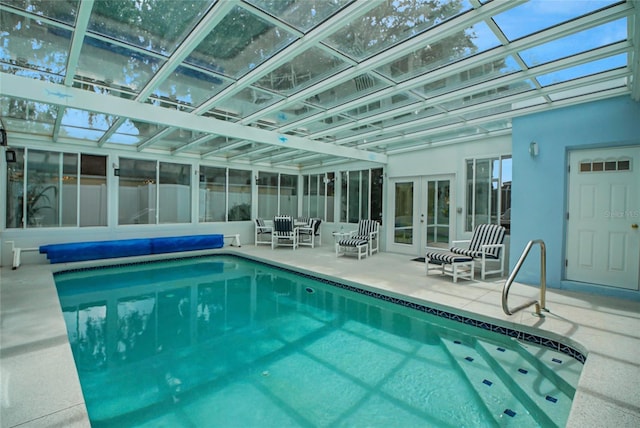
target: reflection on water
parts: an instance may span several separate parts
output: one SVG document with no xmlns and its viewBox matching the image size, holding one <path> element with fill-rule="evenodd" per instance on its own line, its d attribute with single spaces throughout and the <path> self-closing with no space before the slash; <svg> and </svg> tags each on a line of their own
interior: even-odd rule
<svg viewBox="0 0 640 428">
<path fill-rule="evenodd" d="M 508 393 L 498 394 L 500 379 L 487 365 L 497 363 L 481 363 L 477 329 L 329 285 L 303 276 L 227 255 L 56 274 L 55 279 L 92 426 L 228 426 L 230 417 L 238 420 L 238 426 L 353 426 L 353 421 L 371 420 L 371 426 L 494 426 L 506 407 L 492 415 L 486 407 L 507 406 L 522 417 L 520 427 L 541 425 L 529 416 L 531 412 L 508 389 L 513 382 L 507 381 L 502 387 Z M 486 372 L 478 374 L 495 385 L 484 403 L 454 359 L 454 354 L 466 363 L 487 364 Z M 539 386 L 561 404 L 565 421 L 572 400 L 543 379 Z M 499 341 L 501 350 L 513 350 L 519 346 L 507 338 Z M 480 334 L 488 343 L 496 343 L 488 331 Z"/>
<path fill-rule="evenodd" d="M 283 272 L 279 278 L 263 265 L 240 265 L 233 258 L 221 261 L 196 259 L 186 262 L 170 262 L 57 274 L 56 280 L 71 345 L 92 420 L 115 417 L 169 400 L 178 402 L 182 393 L 205 384 L 234 368 L 238 368 L 284 345 L 281 341 L 265 338 L 265 327 L 276 318 L 295 311 L 300 304 L 290 299 L 301 291 L 306 280 Z M 120 397 L 134 397 L 139 402 L 115 403 Z"/>
</svg>

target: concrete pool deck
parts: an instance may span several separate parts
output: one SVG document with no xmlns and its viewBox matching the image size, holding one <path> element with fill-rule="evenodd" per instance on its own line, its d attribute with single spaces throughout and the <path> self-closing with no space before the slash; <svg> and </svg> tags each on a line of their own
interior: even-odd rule
<svg viewBox="0 0 640 428">
<path fill-rule="evenodd" d="M 547 293 L 547 307 L 549 311 L 544 318 L 533 317 L 529 308 L 509 317 L 501 309 L 501 294 L 504 278 L 470 281 L 461 280 L 454 285 L 449 277 L 425 276 L 424 264 L 411 261 L 411 256 L 383 253 L 361 260 L 351 257 L 336 257 L 331 244 L 316 249 L 302 248 L 294 251 L 283 247 L 272 250 L 267 246 L 246 246 L 198 253 L 236 253 L 294 267 L 306 271 L 339 278 L 400 295 L 433 306 L 451 308 L 505 326 L 527 331 L 536 330 L 536 334 L 554 339 L 567 338 L 564 342 L 586 353 L 587 360 L 582 373 L 567 426 L 572 427 L 640 427 L 640 302 L 551 289 Z M 54 265 L 42 264 L 27 264 L 14 271 L 8 266 L 0 269 L 0 427 L 83 427 L 90 426 L 51 272 L 87 266 L 118 263 L 120 259 L 102 261 Z M 526 298 L 536 298 L 539 289 L 515 283 L 512 289 L 510 306 L 516 306 Z M 138 261 L 144 258 L 128 258 L 126 262 Z M 153 259 L 167 258 L 172 255 L 164 255 Z"/>
</svg>

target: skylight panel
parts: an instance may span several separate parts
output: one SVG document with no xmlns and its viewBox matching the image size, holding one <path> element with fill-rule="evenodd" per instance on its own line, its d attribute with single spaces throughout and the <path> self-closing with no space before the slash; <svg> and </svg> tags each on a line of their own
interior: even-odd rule
<svg viewBox="0 0 640 428">
<path fill-rule="evenodd" d="M 76 71 L 76 78 L 101 81 L 117 90 L 127 89 L 137 93 L 144 87 L 158 70 L 164 62 L 156 57 L 126 48 L 121 45 L 97 39 L 87 36 L 84 40 Z"/>
<path fill-rule="evenodd" d="M 248 2 L 268 13 L 273 16 L 278 18 L 302 32 L 307 32 L 314 27 L 318 25 L 350 3 L 353 0 L 323 0 L 311 1 L 307 0 L 285 1 L 259 0 L 245 0 Z"/>
<path fill-rule="evenodd" d="M 6 128 L 14 132 L 19 132 L 38 135 L 52 135 L 54 124 L 58 114 L 58 106 L 21 99 L 0 96 L 0 114 Z"/>
<path fill-rule="evenodd" d="M 64 76 L 66 72 L 67 62 L 71 41 L 71 31 L 50 25 L 36 19 L 30 19 L 3 10 L 0 14 L 0 61 L 12 67 L 3 67 L 3 71 L 7 71 L 19 75 L 47 80 L 52 80 L 52 75 Z"/>
<path fill-rule="evenodd" d="M 433 81 L 428 81 L 423 85 L 414 89 L 426 97 L 432 97 L 475 85 L 500 77 L 512 74 L 521 70 L 521 68 L 512 56 L 496 58 L 480 64 L 476 62 L 472 63 L 472 66 L 456 73 L 449 73 L 443 78 Z"/>
<path fill-rule="evenodd" d="M 168 56 L 173 52 L 195 26 L 212 4 L 214 0 L 181 0 L 177 1 L 151 0 L 132 1 L 128 0 L 101 0 L 94 2 L 88 28 L 89 31 L 151 51 Z"/>
<path fill-rule="evenodd" d="M 606 71 L 627 66 L 628 62 L 628 55 L 625 53 L 621 54 L 580 65 L 560 70 L 555 72 L 542 75 L 537 77 L 537 81 L 543 86 L 547 86 L 587 76 Z"/>
<path fill-rule="evenodd" d="M 187 67 L 180 66 L 154 90 L 153 96 L 160 101 L 164 100 L 172 102 L 182 106 L 197 107 L 206 100 L 214 96 L 232 83 L 230 80 L 222 78 L 222 76 L 216 76 Z"/>
<path fill-rule="evenodd" d="M 583 96 L 593 94 L 600 94 L 611 90 L 620 89 L 625 90 L 628 84 L 628 79 L 624 77 L 610 80 L 602 82 L 598 82 L 588 85 L 583 85 L 577 88 L 573 88 L 568 90 L 556 92 L 548 96 L 553 101 L 559 101 Z"/>
<path fill-rule="evenodd" d="M 270 58 L 278 52 L 296 40 L 295 36 L 252 14 L 246 9 L 236 6 L 221 21 L 189 56 L 185 62 L 214 72 L 222 73 L 230 77 L 238 78 L 252 70 Z"/>
<path fill-rule="evenodd" d="M 283 107 L 281 110 L 263 116 L 264 119 L 277 123 L 279 127 L 292 123 L 321 112 L 322 110 L 301 102 L 300 102 Z"/>
<path fill-rule="evenodd" d="M 482 22 L 443 39 L 433 42 L 418 50 L 412 52 L 397 60 L 379 67 L 377 71 L 395 81 L 400 82 L 442 67 L 501 45 L 498 39 L 485 23 Z"/>
<path fill-rule="evenodd" d="M 357 18 L 327 38 L 324 42 L 351 57 L 360 60 L 367 58 L 441 23 L 472 9 L 472 5 L 466 0 L 451 0 L 447 1 L 417 0 L 409 2 L 393 0 L 387 0 L 363 16 Z"/>
<path fill-rule="evenodd" d="M 613 4 L 619 3 L 619 0 L 564 0 L 560 1 L 540 0 L 532 0 L 519 6 L 515 7 L 493 17 L 494 22 L 496 23 L 507 38 L 512 41 L 554 26 Z"/>
<path fill-rule="evenodd" d="M 226 98 L 218 103 L 215 107 L 227 111 L 231 111 L 241 119 L 251 115 L 281 100 L 283 98 L 275 94 L 252 87 L 248 87 L 230 97 Z"/>
<path fill-rule="evenodd" d="M 361 119 L 397 109 L 401 107 L 417 103 L 421 101 L 417 96 L 413 96 L 408 92 L 404 92 L 372 101 L 349 110 L 344 114 L 357 119 Z"/>
<path fill-rule="evenodd" d="M 50 104 L 36 102 L 27 100 L 2 96 L 0 99 L 0 115 L 3 119 L 10 118 L 32 122 L 55 123 L 58 111 L 58 107 Z"/>
<path fill-rule="evenodd" d="M 308 103 L 328 108 L 336 106 L 377 91 L 388 86 L 386 83 L 370 74 L 363 74 L 330 88 L 307 99 Z"/>
<path fill-rule="evenodd" d="M 41 16 L 53 19 L 57 21 L 72 25 L 75 21 L 77 15 L 79 0 L 63 0 L 47 1 L 25 0 L 14 0 L 6 1 L 3 2 L 11 5 L 10 6 L 24 10 L 35 15 Z M 0 28 L 7 28 L 5 27 L 0 25 Z"/>
<path fill-rule="evenodd" d="M 60 132 L 61 136 L 83 140 L 98 141 L 104 134 L 117 120 L 116 116 L 109 115 L 71 108 L 66 108 L 63 115 L 61 123 Z"/>
<path fill-rule="evenodd" d="M 256 85 L 285 95 L 289 95 L 306 88 L 319 81 L 347 68 L 348 64 L 335 56 L 330 54 L 319 48 L 313 47 L 296 56 L 290 61 L 282 65 L 272 72 L 264 76 L 256 82 Z"/>
<path fill-rule="evenodd" d="M 128 145 L 137 145 L 142 143 L 159 132 L 166 128 L 166 127 L 156 124 L 154 124 L 127 119 L 107 141 L 109 143 Z"/>
<path fill-rule="evenodd" d="M 611 22 L 554 40 L 550 42 L 520 52 L 520 56 L 525 62 L 528 67 L 532 67 L 600 47 L 613 43 L 626 40 L 627 36 L 627 19 L 624 18 Z"/>
</svg>

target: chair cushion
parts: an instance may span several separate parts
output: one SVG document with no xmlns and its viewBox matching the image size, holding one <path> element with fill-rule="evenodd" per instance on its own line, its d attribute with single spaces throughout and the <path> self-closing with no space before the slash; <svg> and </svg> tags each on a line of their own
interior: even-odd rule
<svg viewBox="0 0 640 428">
<path fill-rule="evenodd" d="M 461 262 L 465 262 L 472 261 L 473 257 L 462 255 L 457 254 L 449 252 L 444 252 L 435 251 L 431 252 L 427 252 L 425 256 L 430 261 L 434 261 L 449 264 Z"/>
<path fill-rule="evenodd" d="M 351 238 L 339 240 L 338 245 L 348 247 L 356 247 L 364 245 L 368 245 L 368 241 L 367 240 Z"/>
</svg>

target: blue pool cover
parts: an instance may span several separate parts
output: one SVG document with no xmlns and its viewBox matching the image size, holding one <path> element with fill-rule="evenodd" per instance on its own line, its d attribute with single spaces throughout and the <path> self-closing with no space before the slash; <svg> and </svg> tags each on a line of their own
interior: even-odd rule
<svg viewBox="0 0 640 428">
<path fill-rule="evenodd" d="M 55 244 L 40 246 L 39 252 L 46 255 L 51 263 L 60 263 L 91 260 L 166 253 L 221 248 L 224 244 L 224 234 L 209 234 L 207 235 L 193 235 L 185 236 L 114 240 Z"/>
</svg>

